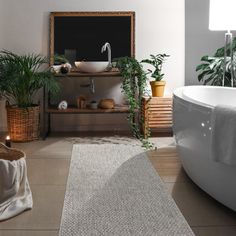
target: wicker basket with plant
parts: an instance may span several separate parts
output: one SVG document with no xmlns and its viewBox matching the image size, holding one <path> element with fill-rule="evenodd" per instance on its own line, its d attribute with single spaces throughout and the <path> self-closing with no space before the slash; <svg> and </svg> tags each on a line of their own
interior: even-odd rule
<svg viewBox="0 0 236 236">
<path fill-rule="evenodd" d="M 7 115 L 8 131 L 12 141 L 31 141 L 39 138 L 39 106 L 33 102 L 36 94 L 43 86 L 49 93 L 56 94 L 59 90 L 59 86 L 57 82 L 54 78 L 48 66 L 48 62 L 46 58 L 42 56 L 34 54 L 18 55 L 9 51 L 2 50 L 4 51 L 0 51 L 0 93 L 5 97 L 8 102 L 7 108 Z"/>
</svg>

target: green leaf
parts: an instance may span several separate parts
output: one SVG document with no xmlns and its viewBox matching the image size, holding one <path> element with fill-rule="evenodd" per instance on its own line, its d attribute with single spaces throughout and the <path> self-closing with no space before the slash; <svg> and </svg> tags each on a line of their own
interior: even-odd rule
<svg viewBox="0 0 236 236">
<path fill-rule="evenodd" d="M 203 71 L 200 75 L 199 73 L 198 78 L 199 81 L 203 80 L 203 79 L 205 76 L 210 74 L 211 73 L 213 72 L 210 70 L 205 70 L 207 71 Z"/>
<path fill-rule="evenodd" d="M 202 70 L 206 69 L 209 65 L 210 64 L 201 64 L 196 67 L 196 71 Z"/>
<path fill-rule="evenodd" d="M 206 55 L 202 57 L 201 60 L 202 61 L 209 62 L 209 57 Z"/>
<path fill-rule="evenodd" d="M 27 107 L 32 105 L 34 96 L 37 91 L 42 87 L 46 87 L 46 89 L 54 94 L 58 92 L 59 88 L 58 84 L 49 70 L 49 67 L 43 70 L 42 67 L 49 61 L 45 58 L 40 55 L 36 54 L 18 55 L 6 50 L 2 50 L 0 53 L 0 93 L 4 94 L 5 97 L 10 100 L 14 103 L 18 105 L 18 107 Z"/>
</svg>

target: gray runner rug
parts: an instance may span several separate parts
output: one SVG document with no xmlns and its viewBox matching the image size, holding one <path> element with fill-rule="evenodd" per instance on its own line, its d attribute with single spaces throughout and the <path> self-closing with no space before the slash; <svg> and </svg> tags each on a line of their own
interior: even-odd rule
<svg viewBox="0 0 236 236">
<path fill-rule="evenodd" d="M 172 236 L 172 235 L 187 236 L 194 235 L 189 226 L 170 195 L 167 192 L 162 181 L 155 170 L 152 166 L 143 150 L 138 145 L 116 144 L 74 144 L 73 149 L 72 158 L 70 168 L 59 235 L 62 236 L 94 236 L 101 235 L 116 236 L 143 235 Z"/>
</svg>

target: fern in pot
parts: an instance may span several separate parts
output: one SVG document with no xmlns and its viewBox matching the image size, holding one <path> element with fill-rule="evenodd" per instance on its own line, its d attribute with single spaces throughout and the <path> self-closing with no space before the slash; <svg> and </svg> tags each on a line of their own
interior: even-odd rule
<svg viewBox="0 0 236 236">
<path fill-rule="evenodd" d="M 34 99 L 37 92 L 44 87 L 49 93 L 56 94 L 59 90 L 59 86 L 57 82 L 54 78 L 47 65 L 45 69 L 41 69 L 48 63 L 46 58 L 36 54 L 18 55 L 12 52 L 3 50 L 4 51 L 0 51 L 0 93 L 5 97 L 8 102 L 6 107 L 7 111 L 7 115 L 8 131 L 12 141 L 31 141 L 39 138 L 39 105 L 34 104 Z"/>
</svg>

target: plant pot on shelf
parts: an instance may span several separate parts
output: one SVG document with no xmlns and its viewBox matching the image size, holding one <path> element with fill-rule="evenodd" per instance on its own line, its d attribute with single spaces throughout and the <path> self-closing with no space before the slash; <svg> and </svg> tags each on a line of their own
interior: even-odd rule
<svg viewBox="0 0 236 236">
<path fill-rule="evenodd" d="M 12 106 L 8 105 L 6 106 L 7 116 L 7 120 L 8 130 L 10 137 L 12 141 L 20 142 L 24 142 L 31 141 L 38 139 L 39 135 L 39 106 L 37 105 L 25 108 L 20 108 L 16 106 Z"/>
<path fill-rule="evenodd" d="M 166 82 L 164 81 L 151 81 L 150 83 L 152 91 L 152 96 L 155 97 L 163 97 L 164 93 L 165 86 Z"/>
</svg>

